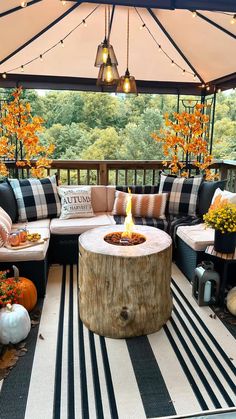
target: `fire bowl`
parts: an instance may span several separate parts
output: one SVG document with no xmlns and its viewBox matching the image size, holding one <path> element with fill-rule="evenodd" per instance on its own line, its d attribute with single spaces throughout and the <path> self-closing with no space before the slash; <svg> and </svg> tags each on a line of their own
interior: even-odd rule
<svg viewBox="0 0 236 419">
<path fill-rule="evenodd" d="M 105 234 L 104 240 L 108 243 L 113 245 L 122 246 L 132 246 L 140 244 L 145 242 L 146 240 L 145 236 L 141 234 L 133 232 L 131 237 L 122 237 L 123 232 L 113 232 L 106 235 Z"/>
</svg>

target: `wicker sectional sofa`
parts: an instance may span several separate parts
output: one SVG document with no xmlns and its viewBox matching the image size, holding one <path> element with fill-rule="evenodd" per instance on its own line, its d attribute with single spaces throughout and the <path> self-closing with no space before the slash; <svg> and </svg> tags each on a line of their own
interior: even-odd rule
<svg viewBox="0 0 236 419">
<path fill-rule="evenodd" d="M 16 203 L 12 197 L 9 197 L 6 184 L 0 184 L 0 204 L 11 217 L 13 221 L 12 229 L 13 231 L 26 226 L 29 232 L 39 232 L 45 243 L 32 247 L 19 250 L 8 249 L 4 247 L 0 248 L 0 270 L 11 267 L 14 263 L 19 267 L 21 275 L 31 278 L 36 286 L 40 297 L 44 296 L 46 288 L 47 275 L 49 263 L 78 263 L 78 236 L 86 230 L 101 226 L 120 224 L 124 222 L 124 216 L 113 216 L 112 213 L 115 197 L 115 193 L 117 189 L 127 192 L 128 187 L 124 186 L 120 187 L 96 185 L 91 187 L 91 199 L 95 217 L 85 218 L 62 219 L 58 218 L 46 219 L 24 223 L 17 223 L 17 212 Z M 190 243 L 184 236 L 187 226 L 191 226 L 196 236 L 199 229 L 202 229 L 202 225 L 198 227 L 202 220 L 201 216 L 189 216 L 177 215 L 173 216 L 166 213 L 166 219 L 139 217 L 134 219 L 135 224 L 141 225 L 143 224 L 159 228 L 169 233 L 173 238 L 178 247 L 176 255 L 176 259 L 177 263 L 184 273 L 189 273 L 185 266 L 186 258 L 185 254 L 186 248 L 181 248 L 182 244 L 186 245 L 187 249 L 191 249 Z M 158 193 L 158 185 L 154 186 L 131 186 L 132 193 L 145 194 L 153 194 Z M 209 235 L 205 243 L 205 246 L 211 242 L 213 235 L 212 231 L 208 231 Z M 198 249 L 192 248 L 193 252 L 200 256 Z M 211 200 L 208 195 L 208 201 L 207 206 Z M 198 261 L 198 257 L 196 257 L 195 266 Z M 193 237 L 193 232 L 189 235 Z M 176 234 L 179 230 L 180 234 Z M 202 250 L 204 246 L 202 243 Z M 187 274 L 188 277 L 192 276 Z"/>
</svg>

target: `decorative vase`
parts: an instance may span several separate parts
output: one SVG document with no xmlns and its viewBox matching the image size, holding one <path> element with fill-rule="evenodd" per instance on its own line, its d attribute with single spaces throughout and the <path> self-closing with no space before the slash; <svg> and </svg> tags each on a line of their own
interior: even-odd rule
<svg viewBox="0 0 236 419">
<path fill-rule="evenodd" d="M 236 244 L 236 232 L 225 233 L 221 233 L 219 230 L 215 230 L 215 232 L 214 247 L 215 251 L 223 253 L 234 253 Z"/>
</svg>

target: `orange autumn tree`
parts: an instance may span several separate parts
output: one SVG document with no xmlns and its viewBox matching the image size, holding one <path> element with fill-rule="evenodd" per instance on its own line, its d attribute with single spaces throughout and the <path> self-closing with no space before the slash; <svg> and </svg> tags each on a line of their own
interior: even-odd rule
<svg viewBox="0 0 236 419">
<path fill-rule="evenodd" d="M 166 159 L 163 162 L 164 167 L 169 168 L 172 174 L 178 174 L 185 177 L 190 176 L 190 166 L 192 165 L 197 167 L 201 173 L 205 175 L 207 180 L 211 180 L 216 177 L 214 176 L 209 168 L 213 160 L 212 155 L 209 154 L 207 141 L 204 138 L 208 130 L 209 117 L 202 112 L 205 105 L 197 104 L 192 113 L 183 112 L 181 113 L 174 113 L 174 122 L 169 117 L 169 113 L 164 115 L 166 128 L 160 130 L 160 135 L 154 133 L 150 135 L 155 141 L 163 143 L 163 153 Z"/>
<path fill-rule="evenodd" d="M 22 93 L 22 88 L 20 87 L 13 92 L 13 100 L 9 103 L 2 104 L 2 114 L 0 120 L 0 175 L 4 176 L 8 176 L 8 170 L 5 163 L 5 159 L 14 160 L 17 167 L 23 167 L 30 168 L 32 176 L 37 177 L 43 176 L 45 168 L 49 168 L 51 164 L 50 157 L 55 149 L 55 145 L 43 146 L 40 142 L 38 133 L 43 131 L 43 118 L 36 116 L 32 116 L 30 103 L 23 101 L 21 97 Z"/>
</svg>

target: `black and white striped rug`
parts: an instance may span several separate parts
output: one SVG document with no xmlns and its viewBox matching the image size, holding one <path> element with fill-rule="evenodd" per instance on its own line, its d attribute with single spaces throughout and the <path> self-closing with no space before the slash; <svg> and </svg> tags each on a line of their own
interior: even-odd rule
<svg viewBox="0 0 236 419">
<path fill-rule="evenodd" d="M 218 318 L 210 317 L 213 311 L 208 307 L 199 307 L 191 297 L 191 285 L 174 265 L 172 287 L 174 306 L 171 320 L 158 332 L 151 335 L 123 340 L 117 340 L 98 336 L 89 331 L 78 318 L 77 292 L 77 266 L 62 267 L 53 266 L 50 270 L 47 292 L 44 304 L 33 361 L 32 374 L 21 401 L 21 415 L 15 415 L 12 408 L 7 417 L 31 419 L 129 419 L 187 417 L 198 413 L 236 411 L 235 377 L 236 351 L 234 338 Z M 0 419 L 5 418 L 0 409 Z M 16 410 L 18 401 L 13 402 Z"/>
</svg>

